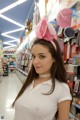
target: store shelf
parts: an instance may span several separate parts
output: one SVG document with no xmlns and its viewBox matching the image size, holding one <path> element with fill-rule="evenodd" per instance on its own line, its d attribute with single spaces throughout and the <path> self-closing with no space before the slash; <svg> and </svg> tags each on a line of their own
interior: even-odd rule
<svg viewBox="0 0 80 120">
<path fill-rule="evenodd" d="M 76 76 L 76 74 L 72 72 L 67 72 L 68 75 Z"/>
<path fill-rule="evenodd" d="M 79 109 L 80 109 L 80 105 L 77 104 L 73 102 L 72 105 L 73 105 Z"/>
<path fill-rule="evenodd" d="M 74 1 L 70 6 L 69 4 L 68 8 L 72 8 L 75 4 L 76 5 L 77 2 L 79 2 L 79 0 Z"/>
<path fill-rule="evenodd" d="M 30 33 L 21 44 L 18 49 L 17 48 L 16 54 L 20 52 L 21 50 L 22 52 L 24 47 L 27 43 L 28 44 L 31 46 L 33 41 L 34 41 L 34 38 L 36 38 L 35 29 L 30 32 Z M 24 51 L 24 53 L 25 53 L 25 52 Z"/>
<path fill-rule="evenodd" d="M 23 74 L 27 76 L 28 74 L 20 69 L 19 68 L 15 68 Z"/>
<path fill-rule="evenodd" d="M 74 114 L 73 116 L 71 112 L 69 115 L 69 117 L 72 119 L 74 119 Z"/>
<path fill-rule="evenodd" d="M 16 73 L 23 85 L 25 83 L 27 76 L 27 74 L 25 72 L 18 68 L 16 68 Z"/>
<path fill-rule="evenodd" d="M 78 66 L 80 65 L 76 65 L 72 64 L 72 66 L 75 66 L 73 67 Z"/>
<path fill-rule="evenodd" d="M 11 56 L 15 53 L 6 53 L 8 54 L 4 54 L 4 56 L 7 55 L 7 56 L 11 55 Z"/>
<path fill-rule="evenodd" d="M 15 68 L 15 66 L 10 66 L 9 64 L 9 68 Z"/>
<path fill-rule="evenodd" d="M 70 118 L 69 120 L 75 120 L 79 120 L 79 119 L 75 117 L 71 112 L 69 115 L 69 119 Z"/>
</svg>

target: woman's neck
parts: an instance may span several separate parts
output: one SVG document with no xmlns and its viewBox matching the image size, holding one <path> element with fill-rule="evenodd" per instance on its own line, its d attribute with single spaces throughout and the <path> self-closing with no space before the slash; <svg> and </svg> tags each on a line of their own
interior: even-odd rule
<svg viewBox="0 0 80 120">
<path fill-rule="evenodd" d="M 50 72 L 49 74 L 40 74 L 39 77 L 42 78 L 47 78 L 51 77 L 51 76 Z"/>
<path fill-rule="evenodd" d="M 38 78 L 34 80 L 34 85 L 32 86 L 36 87 L 37 85 L 42 83 L 51 79 L 51 74 L 40 74 Z"/>
</svg>

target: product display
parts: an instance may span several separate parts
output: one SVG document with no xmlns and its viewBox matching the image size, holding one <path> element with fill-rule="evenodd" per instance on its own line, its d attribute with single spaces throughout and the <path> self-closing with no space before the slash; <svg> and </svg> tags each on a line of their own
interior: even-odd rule
<svg viewBox="0 0 80 120">
<path fill-rule="evenodd" d="M 73 27 L 67 27 L 64 29 L 64 33 L 65 37 L 72 38 L 74 37 L 75 33 L 75 31 L 71 28 Z"/>
<path fill-rule="evenodd" d="M 3 71 L 3 66 L 2 57 L 0 55 L 0 83 L 2 81 Z"/>
<path fill-rule="evenodd" d="M 3 44 L 1 40 L 0 41 L 0 83 L 2 81 L 3 71 L 3 49 L 2 51 L 3 47 Z"/>
<path fill-rule="evenodd" d="M 4 63 L 3 68 L 3 76 L 8 76 L 9 69 L 8 68 L 8 64 L 6 63 Z"/>
<path fill-rule="evenodd" d="M 71 26 L 71 22 L 72 14 L 72 10 L 68 8 L 63 8 L 65 9 L 60 10 L 57 16 L 57 23 L 63 28 L 70 26 Z"/>
<path fill-rule="evenodd" d="M 7 64 L 8 66 L 9 72 L 13 72 L 15 70 L 16 66 L 16 49 L 14 50 L 4 50 L 3 53 L 3 62 Z"/>
<path fill-rule="evenodd" d="M 67 74 L 67 82 L 71 89 L 72 95 L 73 95 L 73 99 L 71 108 L 70 113 L 70 120 L 80 120 L 80 68 L 79 70 L 80 66 L 80 44 L 79 46 L 80 38 L 80 30 L 73 27 L 70 25 L 74 24 L 74 25 L 78 23 L 73 23 L 73 19 L 75 19 L 72 17 L 76 17 L 75 15 L 77 14 L 75 10 L 78 4 L 78 8 L 80 8 L 78 3 L 77 5 L 76 3 L 75 8 L 73 5 L 73 8 L 69 9 L 68 8 L 68 12 L 67 10 L 66 12 L 67 8 L 66 9 L 62 9 L 57 16 L 57 22 L 59 25 L 61 29 L 57 29 L 59 30 L 58 32 L 58 36 L 59 38 L 64 40 L 64 47 L 63 54 L 64 52 L 63 56 L 65 65 L 65 67 Z M 66 15 L 68 16 L 69 14 L 69 19 L 66 19 Z M 78 13 L 80 12 L 79 10 Z M 79 21 L 79 16 L 78 19 Z"/>
</svg>

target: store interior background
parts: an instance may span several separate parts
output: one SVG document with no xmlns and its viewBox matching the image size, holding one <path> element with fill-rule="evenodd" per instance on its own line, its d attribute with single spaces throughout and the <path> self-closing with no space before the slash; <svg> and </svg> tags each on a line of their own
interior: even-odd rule
<svg viewBox="0 0 80 120">
<path fill-rule="evenodd" d="M 60 39 L 60 41 L 63 47 L 63 57 L 66 70 L 68 74 L 68 84 L 70 85 L 73 95 L 73 99 L 72 106 L 70 114 L 70 120 L 80 120 L 80 43 L 78 44 L 76 44 L 76 40 L 80 33 L 80 7 L 78 13 L 76 10 L 77 5 L 78 7 L 78 2 L 80 6 L 80 1 L 80 0 L 5 0 L 0 0 L 0 83 L 1 85 L 5 78 L 6 80 L 6 75 L 8 78 L 11 74 L 15 73 L 18 77 L 23 85 L 23 83 L 24 83 L 31 66 L 31 62 L 30 47 L 33 39 L 36 37 L 35 32 L 36 27 L 42 17 L 46 15 L 48 16 L 48 22 L 50 22 L 56 29 L 56 27 L 58 24 L 56 20 L 58 14 L 60 10 L 67 8 L 72 9 L 73 12 L 77 13 L 78 17 L 76 17 L 77 21 L 74 25 L 73 20 L 76 15 L 76 14 L 72 16 L 71 22 L 71 26 L 75 32 L 75 37 L 72 39 L 70 39 L 64 36 L 63 34 L 64 28 L 63 29 L 60 25 L 58 28 L 58 29 L 57 33 Z M 80 37 L 79 40 L 80 41 Z"/>
</svg>

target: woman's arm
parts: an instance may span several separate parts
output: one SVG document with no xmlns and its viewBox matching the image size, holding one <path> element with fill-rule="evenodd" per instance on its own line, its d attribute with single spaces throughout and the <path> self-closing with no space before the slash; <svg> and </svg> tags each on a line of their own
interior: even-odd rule
<svg viewBox="0 0 80 120">
<path fill-rule="evenodd" d="M 58 104 L 58 120 L 69 120 L 69 116 L 70 108 L 71 101 L 70 100 L 67 100 L 63 101 L 59 103 Z"/>
</svg>

